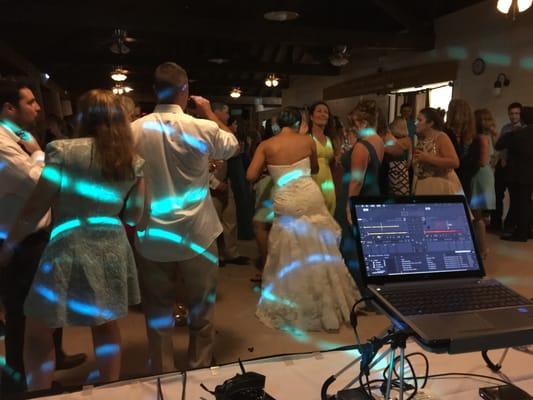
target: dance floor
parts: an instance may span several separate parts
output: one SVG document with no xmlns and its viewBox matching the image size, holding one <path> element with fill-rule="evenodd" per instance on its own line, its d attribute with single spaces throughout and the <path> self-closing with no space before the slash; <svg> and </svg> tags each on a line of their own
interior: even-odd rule
<svg viewBox="0 0 533 400">
<path fill-rule="evenodd" d="M 221 271 L 217 297 L 216 323 L 217 331 L 215 355 L 218 364 L 233 362 L 238 358 L 247 359 L 278 354 L 322 350 L 353 343 L 354 339 L 352 331 L 349 327 L 342 328 L 339 333 L 308 333 L 275 331 L 262 325 L 254 316 L 255 306 L 259 296 L 259 291 L 250 280 L 257 271 L 251 266 L 226 265 Z M 486 265 L 488 275 L 501 281 L 529 298 L 533 297 L 533 239 L 526 243 L 503 242 L 496 235 L 489 234 L 490 252 Z M 143 314 L 133 309 L 129 316 L 120 322 L 123 339 L 123 377 L 134 376 L 146 373 L 147 348 Z M 57 372 L 55 379 L 66 385 L 82 383 L 95 366 L 90 333 L 88 328 L 67 328 L 64 333 L 64 347 L 68 353 L 84 352 L 89 354 L 89 360 L 81 366 L 73 370 Z M 378 334 L 388 325 L 386 318 L 379 315 L 369 315 L 361 318 L 359 322 L 359 331 L 362 339 Z M 175 343 L 175 355 L 177 368 L 184 369 L 186 365 L 187 328 L 176 328 Z M 241 253 L 252 258 L 256 257 L 257 252 L 254 241 L 240 242 Z M 3 342 L 0 341 L 0 354 L 3 354 Z"/>
</svg>

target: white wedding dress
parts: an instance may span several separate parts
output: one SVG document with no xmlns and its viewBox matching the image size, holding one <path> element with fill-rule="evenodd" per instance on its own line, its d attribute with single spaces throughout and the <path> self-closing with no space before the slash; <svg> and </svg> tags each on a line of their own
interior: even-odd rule
<svg viewBox="0 0 533 400">
<path fill-rule="evenodd" d="M 327 210 L 323 196 L 319 188 L 311 176 L 310 159 L 306 158 L 290 165 L 268 165 L 268 169 L 274 181 L 273 204 L 275 215 L 269 236 L 268 255 L 263 274 L 261 296 L 257 308 L 256 315 L 265 325 L 290 332 L 296 329 L 307 331 L 329 330 L 337 330 L 343 322 L 349 322 L 350 309 L 360 296 L 353 279 L 347 270 L 339 250 L 341 229 Z"/>
</svg>

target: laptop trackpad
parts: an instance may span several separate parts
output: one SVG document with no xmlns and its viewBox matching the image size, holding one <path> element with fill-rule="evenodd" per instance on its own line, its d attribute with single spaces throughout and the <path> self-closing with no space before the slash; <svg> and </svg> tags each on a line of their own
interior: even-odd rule
<svg viewBox="0 0 533 400">
<path fill-rule="evenodd" d="M 480 316 L 476 313 L 465 313 L 467 314 L 449 315 L 441 315 L 440 318 L 441 322 L 447 326 L 451 327 L 454 331 L 459 332 L 472 332 L 481 331 L 493 328 L 494 325 Z"/>
</svg>

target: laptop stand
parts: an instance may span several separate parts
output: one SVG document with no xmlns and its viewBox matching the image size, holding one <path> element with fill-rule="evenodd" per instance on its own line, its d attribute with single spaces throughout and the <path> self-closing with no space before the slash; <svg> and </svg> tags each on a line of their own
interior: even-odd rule
<svg viewBox="0 0 533 400">
<path fill-rule="evenodd" d="M 391 328 L 383 337 L 373 337 L 365 344 L 354 347 L 361 355 L 340 370 L 325 381 L 321 390 L 321 400 L 328 400 L 327 392 L 328 388 L 336 379 L 350 368 L 360 362 L 360 370 L 358 376 L 346 385 L 347 388 L 362 380 L 362 377 L 370 375 L 370 370 L 376 366 L 380 361 L 389 356 L 389 363 L 386 380 L 385 400 L 391 400 L 392 383 L 394 379 L 395 369 L 397 359 L 396 355 L 399 348 L 399 375 L 400 380 L 399 389 L 399 400 L 404 400 L 404 390 L 405 354 L 406 342 L 409 337 L 415 335 L 412 331 L 404 329 L 399 329 Z M 345 399 L 370 399 L 365 390 L 357 389 L 348 389 L 338 393 L 336 398 L 340 400 Z M 374 358 L 382 347 L 387 345 L 390 347 L 374 361 Z"/>
</svg>

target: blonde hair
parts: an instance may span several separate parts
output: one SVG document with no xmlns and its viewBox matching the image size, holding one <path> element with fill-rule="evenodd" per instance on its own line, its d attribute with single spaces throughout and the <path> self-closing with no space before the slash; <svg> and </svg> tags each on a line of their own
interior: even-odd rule
<svg viewBox="0 0 533 400">
<path fill-rule="evenodd" d="M 452 129 L 458 140 L 464 144 L 468 144 L 472 142 L 476 133 L 474 116 L 469 103 L 461 99 L 453 99 L 449 104 L 446 125 L 448 128 Z"/>
<path fill-rule="evenodd" d="M 390 128 L 393 134 L 396 138 L 400 138 L 407 137 L 409 133 L 408 131 L 407 120 L 404 118 L 400 117 L 396 117 L 393 121 L 390 126 Z"/>
<path fill-rule="evenodd" d="M 369 127 L 376 128 L 378 120 L 378 114 L 376 102 L 373 100 L 361 100 L 356 106 L 349 114 L 348 116 L 352 125 L 356 119 L 357 120 L 366 121 Z"/>
<path fill-rule="evenodd" d="M 78 128 L 78 136 L 93 137 L 95 142 L 96 157 L 102 167 L 102 177 L 116 181 L 134 178 L 133 163 L 135 153 L 133 139 L 130 125 L 123 108 L 121 99 L 110 91 L 100 90 L 91 90 L 80 97 L 79 105 L 80 118 Z"/>
</svg>

